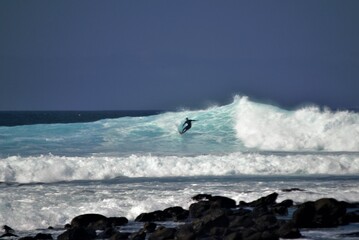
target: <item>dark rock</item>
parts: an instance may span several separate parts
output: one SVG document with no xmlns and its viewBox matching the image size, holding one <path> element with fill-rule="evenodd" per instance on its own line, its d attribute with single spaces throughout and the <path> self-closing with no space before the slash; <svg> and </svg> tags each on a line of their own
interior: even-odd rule
<svg viewBox="0 0 359 240">
<path fill-rule="evenodd" d="M 212 195 L 208 194 L 198 194 L 194 196 L 193 195 L 192 200 L 199 201 L 206 200 L 210 200 L 212 197 Z"/>
<path fill-rule="evenodd" d="M 232 209 L 231 214 L 232 215 L 241 216 L 251 214 L 252 212 L 251 210 L 242 208 L 237 208 L 239 209 Z"/>
<path fill-rule="evenodd" d="M 114 228 L 110 227 L 109 227 L 99 234 L 98 235 L 97 237 L 101 239 L 107 239 L 111 237 L 117 233 L 118 231 L 117 232 Z"/>
<path fill-rule="evenodd" d="M 0 238 L 9 237 L 18 237 L 15 233 L 15 231 L 10 227 L 6 225 L 4 225 L 3 224 L 2 229 L 6 232 L 0 236 Z"/>
<path fill-rule="evenodd" d="M 251 215 L 247 214 L 249 215 L 237 216 L 230 216 L 229 219 L 229 228 L 235 229 L 236 228 L 247 228 L 252 227 L 255 223 Z"/>
<path fill-rule="evenodd" d="M 280 191 L 286 192 L 301 191 L 305 191 L 305 190 L 298 188 L 291 188 L 287 189 L 283 189 Z"/>
<path fill-rule="evenodd" d="M 308 227 L 312 227 L 313 225 L 313 221 L 315 214 L 315 209 L 314 202 L 306 202 L 302 204 L 298 207 L 298 209 L 293 213 L 293 217 L 292 217 L 294 224 L 298 227 L 303 228 Z"/>
<path fill-rule="evenodd" d="M 256 230 L 252 228 L 247 228 L 242 230 L 242 240 L 262 240 L 261 237 L 262 234 Z"/>
<path fill-rule="evenodd" d="M 341 220 L 342 220 L 346 213 L 346 209 L 343 205 L 343 204 L 332 198 L 324 198 L 318 200 L 314 202 L 315 212 L 314 222 L 317 227 L 335 227 L 341 224 Z"/>
<path fill-rule="evenodd" d="M 144 229 L 147 233 L 151 233 L 154 232 L 157 226 L 157 224 L 152 222 L 147 222 L 146 224 L 145 222 L 143 229 L 144 227 Z"/>
<path fill-rule="evenodd" d="M 335 227 L 346 223 L 345 220 L 346 209 L 344 205 L 338 201 L 332 198 L 323 198 L 313 202 L 307 202 L 299 206 L 299 207 L 293 214 L 293 220 L 295 225 L 299 227 L 324 228 L 327 227 Z"/>
<path fill-rule="evenodd" d="M 108 227 L 109 223 L 107 217 L 104 216 L 99 214 L 82 214 L 84 215 L 80 215 L 72 219 L 71 223 L 71 227 L 74 228 L 75 227 L 82 228 L 80 227 L 87 228 L 91 228 L 95 230 L 104 230 Z"/>
<path fill-rule="evenodd" d="M 113 234 L 110 238 L 110 240 L 126 240 L 130 238 L 128 237 L 132 234 L 130 233 L 121 232 L 117 232 Z"/>
<path fill-rule="evenodd" d="M 266 206 L 271 206 L 275 204 L 276 204 L 276 200 L 278 196 L 278 193 L 275 193 L 275 192 L 267 196 L 263 197 L 260 198 L 256 200 L 249 203 L 247 204 L 251 207 Z"/>
<path fill-rule="evenodd" d="M 27 237 L 22 237 L 17 240 L 37 240 L 35 238 L 30 236 L 25 236 Z M 1 238 L 1 237 L 0 236 L 0 238 Z"/>
<path fill-rule="evenodd" d="M 248 203 L 244 201 L 239 201 L 239 207 L 249 207 L 249 203 Z"/>
<path fill-rule="evenodd" d="M 288 215 L 288 208 L 283 206 L 277 206 L 272 208 L 273 212 L 279 215 L 285 216 L 283 215 Z"/>
<path fill-rule="evenodd" d="M 276 216 L 272 214 L 266 214 L 268 215 L 263 215 L 259 217 L 254 219 L 256 229 L 263 231 L 267 230 L 272 229 L 278 226 L 278 222 Z"/>
<path fill-rule="evenodd" d="M 161 221 L 165 221 L 168 217 L 168 215 L 162 211 L 160 210 L 156 210 L 158 211 L 155 211 L 147 213 L 142 213 L 137 217 L 136 217 L 135 221 L 142 222 L 146 222 Z"/>
<path fill-rule="evenodd" d="M 141 230 L 140 231 L 133 233 L 128 236 L 128 239 L 133 240 L 144 240 L 146 239 L 146 235 L 145 231 Z"/>
<path fill-rule="evenodd" d="M 177 206 L 175 207 L 166 208 L 164 211 L 163 209 L 163 211 L 167 217 L 166 221 L 167 220 L 180 221 L 183 221 L 187 219 L 189 215 L 189 211 L 182 208 L 183 207 Z"/>
<path fill-rule="evenodd" d="M 199 219 L 196 219 L 193 223 L 193 227 L 194 231 L 200 235 L 210 232 L 212 228 L 219 227 L 225 228 L 228 227 L 229 223 L 229 219 L 224 209 L 212 209 L 208 214 Z"/>
<path fill-rule="evenodd" d="M 347 222 L 354 223 L 358 223 L 359 221 L 359 210 L 356 211 L 347 213 L 346 212 L 345 218 Z"/>
<path fill-rule="evenodd" d="M 209 235 L 212 237 L 223 237 L 226 232 L 227 228 L 223 227 L 212 227 L 209 232 Z"/>
<path fill-rule="evenodd" d="M 302 236 L 299 230 L 294 224 L 292 221 L 288 221 L 281 225 L 278 230 L 277 233 L 280 238 L 291 239 L 299 238 Z"/>
<path fill-rule="evenodd" d="M 57 240 L 80 240 L 78 239 L 85 240 L 91 240 L 96 238 L 96 232 L 93 230 L 87 229 L 80 227 L 74 227 L 66 231 L 58 236 Z"/>
<path fill-rule="evenodd" d="M 124 217 L 110 217 L 109 219 L 108 217 L 108 222 L 113 226 L 122 226 L 127 224 L 128 223 L 128 219 Z"/>
<path fill-rule="evenodd" d="M 15 231 L 10 227 L 6 225 L 3 225 L 2 228 L 5 232 L 6 233 L 14 233 Z"/>
<path fill-rule="evenodd" d="M 212 202 L 211 206 L 213 207 L 226 208 L 234 208 L 236 207 L 236 203 L 235 200 L 232 199 L 227 197 L 219 196 L 215 196 L 210 199 L 210 202 Z"/>
<path fill-rule="evenodd" d="M 271 213 L 271 212 L 267 206 L 265 205 L 261 205 L 259 206 L 254 208 L 252 212 L 252 214 L 253 218 L 257 218 L 261 216 L 266 215 L 270 213 Z"/>
<path fill-rule="evenodd" d="M 176 233 L 176 229 L 174 228 L 169 228 L 161 227 L 163 228 L 159 228 L 155 231 L 149 236 L 148 240 L 159 240 L 174 239 Z"/>
<path fill-rule="evenodd" d="M 179 227 L 176 233 L 175 239 L 182 240 L 195 240 L 196 238 L 196 233 L 195 235 L 194 230 L 192 224 L 186 224 L 179 226 Z"/>
<path fill-rule="evenodd" d="M 6 234 L 2 234 L 0 237 L 0 238 L 11 237 L 18 237 L 16 234 L 12 233 L 4 233 Z"/>
<path fill-rule="evenodd" d="M 190 205 L 189 210 L 189 214 L 191 218 L 198 218 L 204 216 L 210 208 L 211 206 L 210 202 L 206 201 L 199 201 L 201 202 L 194 203 Z"/>
<path fill-rule="evenodd" d="M 177 206 L 175 207 L 171 207 L 164 210 L 163 211 L 159 210 L 147 213 L 143 213 L 136 217 L 135 221 L 142 222 L 164 221 L 183 221 L 187 219 L 189 215 L 189 211 L 182 208 L 182 207 Z"/>
<path fill-rule="evenodd" d="M 242 235 L 240 231 L 236 231 L 228 233 L 227 233 L 224 238 L 224 240 L 240 240 L 242 239 Z"/>
<path fill-rule="evenodd" d="M 279 238 L 274 232 L 270 231 L 263 231 L 261 234 L 261 238 L 259 239 L 264 240 L 279 240 Z"/>
<path fill-rule="evenodd" d="M 356 209 L 354 208 L 359 208 L 359 202 L 351 202 L 349 203 L 344 201 L 340 201 L 341 205 L 342 203 L 344 207 L 348 208 L 352 208 Z"/>
<path fill-rule="evenodd" d="M 51 235 L 51 234 L 38 233 L 35 237 L 35 239 L 40 240 L 52 240 L 53 238 Z"/>
<path fill-rule="evenodd" d="M 287 208 L 293 206 L 293 200 L 292 200 L 289 199 L 285 200 L 281 202 L 274 205 L 272 206 L 275 207 L 285 207 Z"/>
</svg>

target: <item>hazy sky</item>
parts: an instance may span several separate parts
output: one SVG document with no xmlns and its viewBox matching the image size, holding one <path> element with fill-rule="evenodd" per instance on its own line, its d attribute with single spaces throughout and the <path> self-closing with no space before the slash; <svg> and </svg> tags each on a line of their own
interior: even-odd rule
<svg viewBox="0 0 359 240">
<path fill-rule="evenodd" d="M 271 101 L 286 107 L 294 107 L 302 104 L 311 103 L 333 107 L 359 107 L 359 0 L 337 0 L 250 0 L 246 1 L 234 0 L 155 0 L 151 1 L 89 0 L 0 0 L 0 110 L 75 110 L 174 109 L 181 107 L 198 108 L 213 103 L 221 104 L 230 102 L 234 94 L 246 95 L 258 100 Z"/>
</svg>

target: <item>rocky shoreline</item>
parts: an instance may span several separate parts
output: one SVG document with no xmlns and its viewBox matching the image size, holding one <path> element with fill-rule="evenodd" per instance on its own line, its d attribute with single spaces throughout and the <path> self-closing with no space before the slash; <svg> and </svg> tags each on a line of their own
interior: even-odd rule
<svg viewBox="0 0 359 240">
<path fill-rule="evenodd" d="M 176 206 L 157 211 L 140 214 L 134 221 L 142 223 L 142 227 L 134 232 L 123 230 L 129 222 L 125 217 L 108 217 L 98 214 L 91 213 L 77 216 L 70 223 L 66 225 L 58 236 L 42 232 L 36 233 L 32 236 L 18 237 L 11 227 L 3 226 L 4 234 L 0 236 L 0 239 L 18 239 L 23 240 L 46 239 L 71 240 L 103 239 L 118 240 L 126 239 L 139 240 L 163 240 L 168 239 L 189 240 L 204 239 L 247 240 L 274 240 L 283 238 L 288 239 L 302 238 L 301 228 L 333 228 L 353 223 L 359 223 L 359 203 L 350 203 L 330 198 L 322 198 L 315 201 L 310 201 L 295 205 L 292 199 L 288 199 L 281 202 L 277 202 L 278 193 L 273 193 L 251 202 L 241 201 L 237 204 L 235 200 L 222 196 L 214 196 L 207 194 L 198 194 L 191 199 L 195 201 L 188 209 Z M 348 233 L 346 237 L 359 237 L 359 230 Z M 176 227 L 166 227 L 163 222 L 176 222 Z M 301 191 L 301 189 L 286 189 L 282 191 Z"/>
</svg>

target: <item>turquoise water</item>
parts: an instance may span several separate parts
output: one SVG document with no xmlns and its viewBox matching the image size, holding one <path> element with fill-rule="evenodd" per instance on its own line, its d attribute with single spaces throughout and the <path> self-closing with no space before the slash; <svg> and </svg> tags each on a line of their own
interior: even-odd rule
<svg viewBox="0 0 359 240">
<path fill-rule="evenodd" d="M 191 202 L 190 197 L 199 193 L 206 193 L 224 195 L 237 200 L 251 201 L 274 191 L 280 192 L 279 201 L 289 197 L 299 202 L 326 197 L 331 197 L 351 202 L 359 202 L 358 178 L 359 172 L 359 113 L 351 111 L 332 111 L 316 106 L 308 106 L 293 110 L 283 109 L 279 107 L 252 101 L 246 97 L 236 96 L 231 104 L 220 106 L 214 106 L 200 110 L 184 110 L 160 113 L 156 115 L 103 119 L 93 122 L 26 125 L 0 128 L 0 224 L 6 224 L 25 232 L 38 228 L 46 228 L 50 225 L 61 225 L 67 223 L 76 215 L 91 212 L 112 216 L 125 216 L 132 220 L 143 211 L 152 211 L 176 205 L 188 208 Z M 178 132 L 178 127 L 186 117 L 197 120 L 189 131 L 181 136 Z M 312 233 L 308 239 L 336 239 L 322 231 Z M 305 189 L 301 192 L 284 193 L 280 189 L 293 187 Z"/>
</svg>

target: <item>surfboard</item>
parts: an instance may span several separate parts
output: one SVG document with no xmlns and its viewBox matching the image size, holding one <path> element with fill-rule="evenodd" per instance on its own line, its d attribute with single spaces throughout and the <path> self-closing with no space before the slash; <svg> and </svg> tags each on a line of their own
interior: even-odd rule
<svg viewBox="0 0 359 240">
<path fill-rule="evenodd" d="M 187 125 L 183 126 L 184 122 L 183 120 L 178 126 L 177 129 L 180 135 L 184 134 L 183 131 L 183 130 L 186 126 Z"/>
</svg>

